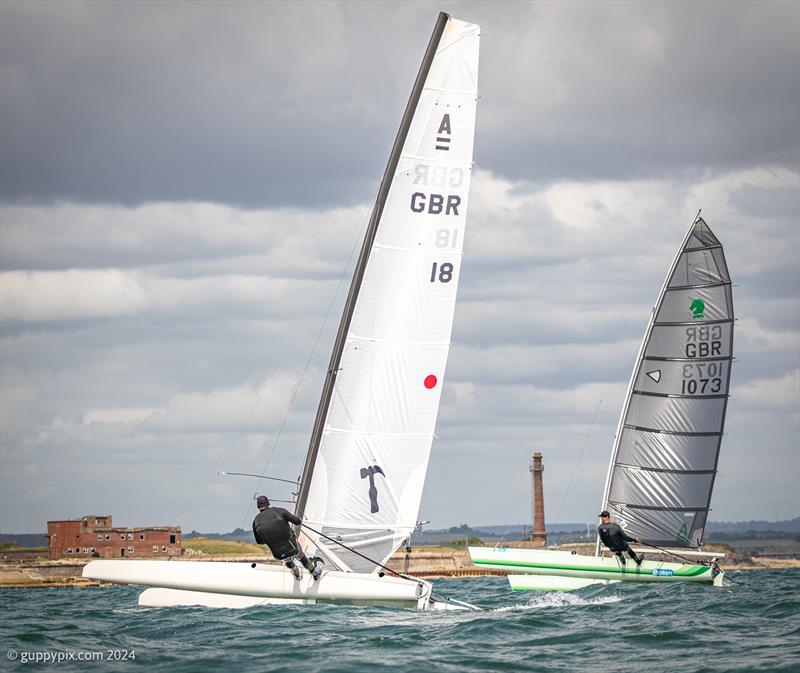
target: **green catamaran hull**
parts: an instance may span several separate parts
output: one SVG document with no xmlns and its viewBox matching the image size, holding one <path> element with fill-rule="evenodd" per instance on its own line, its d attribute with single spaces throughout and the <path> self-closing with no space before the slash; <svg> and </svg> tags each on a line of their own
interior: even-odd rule
<svg viewBox="0 0 800 673">
<path fill-rule="evenodd" d="M 721 586 L 723 573 L 707 565 L 674 563 L 662 561 L 643 561 L 639 567 L 630 558 L 624 566 L 615 558 L 587 556 L 569 552 L 501 547 L 469 547 L 469 553 L 473 564 L 483 568 L 561 578 L 573 578 L 585 580 L 643 582 L 703 582 Z M 512 588 L 519 590 L 530 589 L 556 589 L 561 590 L 579 588 L 575 586 L 555 586 L 564 582 L 553 582 L 550 588 L 545 582 L 540 586 L 527 586 L 525 582 L 512 582 Z"/>
</svg>

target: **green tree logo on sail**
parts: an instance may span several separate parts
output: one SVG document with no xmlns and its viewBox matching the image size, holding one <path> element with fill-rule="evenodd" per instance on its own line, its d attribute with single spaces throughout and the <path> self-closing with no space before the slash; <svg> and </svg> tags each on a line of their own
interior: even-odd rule
<svg viewBox="0 0 800 673">
<path fill-rule="evenodd" d="M 695 319 L 702 319 L 704 316 L 705 304 L 704 300 L 700 299 L 693 299 L 690 297 L 691 302 L 690 309 L 693 313 L 692 318 Z"/>
<path fill-rule="evenodd" d="M 675 536 L 680 540 L 688 542 L 688 527 L 685 521 Z"/>
</svg>

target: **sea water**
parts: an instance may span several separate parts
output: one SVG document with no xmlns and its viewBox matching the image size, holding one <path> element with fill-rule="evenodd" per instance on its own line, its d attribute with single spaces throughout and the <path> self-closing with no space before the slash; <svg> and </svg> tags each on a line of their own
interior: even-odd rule
<svg viewBox="0 0 800 673">
<path fill-rule="evenodd" d="M 229 671 L 286 673 L 411 671 L 415 673 L 505 671 L 713 672 L 750 671 L 800 671 L 800 570 L 769 570 L 728 573 L 737 583 L 721 589 L 695 584 L 623 584 L 589 587 L 573 593 L 512 592 L 503 576 L 433 580 L 436 591 L 482 606 L 481 612 L 419 612 L 413 610 L 371 607 L 305 606 L 266 606 L 240 610 L 193 608 L 144 608 L 137 605 L 138 588 L 121 586 L 1 590 L 0 670 L 199 672 Z"/>
</svg>

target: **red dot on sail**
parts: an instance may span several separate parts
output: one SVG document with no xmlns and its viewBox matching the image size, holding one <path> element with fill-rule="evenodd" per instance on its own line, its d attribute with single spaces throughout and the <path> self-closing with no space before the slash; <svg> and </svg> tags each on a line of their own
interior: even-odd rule
<svg viewBox="0 0 800 673">
<path fill-rule="evenodd" d="M 437 383 L 437 378 L 434 374 L 429 374 L 424 380 L 424 385 L 427 389 L 431 389 L 435 387 Z"/>
</svg>

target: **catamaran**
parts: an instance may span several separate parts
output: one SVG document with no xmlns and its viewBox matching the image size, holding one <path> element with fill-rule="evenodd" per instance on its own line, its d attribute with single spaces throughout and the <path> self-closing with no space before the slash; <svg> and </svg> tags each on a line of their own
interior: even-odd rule
<svg viewBox="0 0 800 673">
<path fill-rule="evenodd" d="M 472 563 L 481 567 L 527 573 L 508 576 L 512 589 L 569 590 L 600 582 L 709 582 L 722 587 L 723 575 L 715 560 L 725 555 L 700 551 L 716 473 L 727 404 L 731 370 L 734 318 L 730 279 L 721 243 L 698 213 L 679 247 L 653 309 L 632 374 L 615 438 L 601 506 L 630 534 L 646 545 L 635 549 L 640 553 L 664 553 L 683 562 L 644 560 L 641 565 L 600 556 L 599 539 L 593 557 L 558 550 L 469 547 Z M 703 558 L 711 559 L 708 563 L 692 562 Z"/>
<path fill-rule="evenodd" d="M 430 582 L 384 572 L 384 564 L 415 528 L 436 421 L 450 342 L 457 287 L 460 275 L 472 163 L 478 76 L 479 26 L 439 14 L 414 85 L 373 208 L 337 334 L 302 474 L 294 512 L 305 521 L 300 540 L 308 555 L 322 558 L 325 570 L 316 583 L 306 574 L 298 582 L 285 567 L 256 563 L 117 560 L 91 561 L 82 574 L 93 579 L 150 586 L 138 599 L 143 606 L 202 605 L 217 607 L 245 607 L 268 602 L 375 604 L 440 610 L 446 603 L 433 599 Z"/>
</svg>

